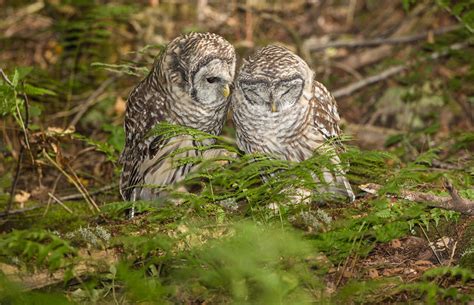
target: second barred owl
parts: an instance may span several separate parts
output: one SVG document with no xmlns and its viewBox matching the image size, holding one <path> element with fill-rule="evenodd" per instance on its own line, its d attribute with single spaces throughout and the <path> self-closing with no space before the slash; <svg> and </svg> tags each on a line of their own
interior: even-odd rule
<svg viewBox="0 0 474 305">
<path fill-rule="evenodd" d="M 120 192 L 125 200 L 142 200 L 153 199 L 159 196 L 163 188 L 181 180 L 192 170 L 192 163 L 180 165 L 172 160 L 177 158 L 194 157 L 202 155 L 197 146 L 210 143 L 196 143 L 191 136 L 179 136 L 169 139 L 150 135 L 150 131 L 161 121 L 193 128 L 215 135 L 221 132 L 228 108 L 228 98 L 235 71 L 236 57 L 234 47 L 219 35 L 208 33 L 192 33 L 178 37 L 169 43 L 146 78 L 133 90 L 128 98 L 125 119 L 126 144 L 121 156 L 123 167 L 120 182 Z"/>
<path fill-rule="evenodd" d="M 236 89 L 233 95 L 231 105 L 237 138 L 237 143 L 240 149 L 247 153 L 264 153 L 275 156 L 281 159 L 299 162 L 310 158 L 313 154 L 326 140 L 340 136 L 339 117 L 335 100 L 331 93 L 322 84 L 315 80 L 315 74 L 303 59 L 282 47 L 271 45 L 260 50 L 243 63 L 235 82 Z M 351 187 L 341 168 L 335 172 L 323 169 L 324 182 L 330 185 L 328 191 L 344 195 L 352 201 L 354 197 Z M 341 161 L 336 154 L 332 159 L 338 168 Z"/>
</svg>

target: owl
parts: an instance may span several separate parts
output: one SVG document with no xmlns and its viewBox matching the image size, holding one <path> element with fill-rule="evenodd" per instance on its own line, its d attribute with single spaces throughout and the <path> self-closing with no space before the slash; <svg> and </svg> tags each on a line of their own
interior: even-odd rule
<svg viewBox="0 0 474 305">
<path fill-rule="evenodd" d="M 309 158 L 328 140 L 340 136 L 341 132 L 338 124 L 340 120 L 335 99 L 325 86 L 315 80 L 315 74 L 303 59 L 283 47 L 271 45 L 261 49 L 244 62 L 235 81 L 235 89 L 232 96 L 231 107 L 235 127 L 238 147 L 246 153 L 263 153 L 271 155 L 279 159 L 300 162 Z M 341 194 L 352 201 L 354 197 L 351 187 L 340 165 L 340 160 L 337 154 L 338 144 L 331 144 L 335 154 L 332 161 L 338 169 L 336 172 L 323 169 L 323 176 L 325 181 L 329 186 L 327 190 L 332 193 Z"/>
<path fill-rule="evenodd" d="M 176 158 L 196 157 L 202 155 L 201 150 L 192 148 L 201 145 L 213 144 L 211 139 L 206 143 L 196 143 L 192 137 L 183 135 L 167 139 L 163 137 L 150 135 L 150 131 L 160 122 L 165 122 L 194 128 L 215 135 L 220 133 L 226 118 L 229 104 L 230 86 L 234 79 L 236 60 L 235 50 L 231 44 L 219 35 L 208 33 L 192 33 L 178 37 L 171 41 L 158 58 L 147 77 L 136 86 L 128 97 L 124 125 L 126 137 L 125 146 L 120 158 L 123 168 L 120 179 L 120 191 L 123 198 L 130 201 L 154 199 L 162 195 L 164 188 L 184 179 L 194 166 L 190 163 L 180 165 L 175 162 Z M 210 151 L 210 156 L 216 153 Z"/>
</svg>

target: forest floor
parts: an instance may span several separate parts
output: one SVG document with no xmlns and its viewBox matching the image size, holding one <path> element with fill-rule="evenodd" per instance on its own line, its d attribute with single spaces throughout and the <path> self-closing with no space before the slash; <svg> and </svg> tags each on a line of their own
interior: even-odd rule
<svg viewBox="0 0 474 305">
<path fill-rule="evenodd" d="M 96 1 L 28 1 L 0 2 L 0 183 L 0 304 L 133 304 L 310 303 L 341 304 L 366 303 L 412 303 L 453 304 L 474 302 L 474 159 L 474 82 L 473 5 L 468 1 L 334 1 L 208 1 L 187 2 L 177 1 L 112 1 L 104 5 Z M 228 164 L 203 164 L 203 170 L 184 182 L 200 188 L 196 194 L 173 192 L 169 198 L 153 202 L 136 202 L 136 218 L 125 217 L 132 203 L 122 201 L 117 187 L 121 168 L 117 160 L 124 144 L 123 118 L 128 94 L 149 70 L 162 47 L 177 35 L 191 31 L 210 31 L 222 35 L 234 45 L 241 59 L 269 43 L 280 43 L 302 56 L 337 98 L 344 132 L 351 137 L 341 158 L 351 164 L 347 174 L 357 197 L 354 203 L 320 199 L 325 194 L 313 194 L 310 204 L 291 205 L 286 190 L 312 186 L 306 179 L 309 169 L 323 165 L 325 156 L 317 156 L 300 165 L 260 159 L 250 163 L 241 153 Z M 235 151 L 233 123 L 229 119 L 219 142 L 230 150 Z M 283 167 L 288 169 L 266 181 L 260 180 L 261 172 Z M 279 209 L 267 208 L 277 202 Z"/>
</svg>

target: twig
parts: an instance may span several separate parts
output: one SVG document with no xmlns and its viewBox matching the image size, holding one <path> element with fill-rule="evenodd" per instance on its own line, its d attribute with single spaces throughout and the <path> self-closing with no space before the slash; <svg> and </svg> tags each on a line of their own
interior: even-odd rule
<svg viewBox="0 0 474 305">
<path fill-rule="evenodd" d="M 432 160 L 431 164 L 432 166 L 432 167 L 441 169 L 452 170 L 462 170 L 462 168 L 448 163 L 442 162 L 438 160 Z"/>
<path fill-rule="evenodd" d="M 50 193 L 53 194 L 55 193 L 58 183 L 61 177 L 61 175 L 58 175 L 55 180 L 51 191 Z M 48 211 L 51 204 L 52 198 L 50 197 L 47 202 L 45 210 L 43 214 L 43 217 L 45 217 Z"/>
<path fill-rule="evenodd" d="M 459 212 L 463 214 L 468 215 L 474 216 L 474 201 L 462 198 L 461 198 L 456 190 L 449 181 L 445 180 L 445 186 L 450 194 L 451 196 L 449 197 L 414 191 L 404 191 L 403 189 L 398 197 L 402 198 L 406 200 L 417 202 L 425 202 L 428 206 L 433 207 L 441 208 L 447 210 L 451 210 Z M 371 183 L 367 183 L 369 184 L 360 185 L 359 188 L 367 193 L 376 194 L 378 190 L 379 190 L 383 187 L 377 184 Z"/>
<path fill-rule="evenodd" d="M 34 210 L 42 208 L 44 206 L 32 206 L 34 207 L 30 207 L 22 209 L 12 210 L 8 211 L 0 212 L 0 217 L 8 216 L 18 214 L 20 214 Z"/>
<path fill-rule="evenodd" d="M 12 185 L 10 189 L 10 195 L 8 200 L 7 205 L 4 211 L 4 212 L 7 216 L 12 206 L 14 196 L 19 178 L 19 174 L 20 174 L 24 151 L 24 147 L 25 146 L 21 145 L 15 171 L 15 177 L 14 177 Z"/>
<path fill-rule="evenodd" d="M 440 257 L 439 257 L 437 252 L 436 249 L 423 228 L 419 223 L 418 225 L 422 231 L 425 237 L 429 244 L 429 246 L 436 258 L 439 264 L 442 265 L 442 263 Z"/>
<path fill-rule="evenodd" d="M 101 193 L 115 188 L 118 186 L 118 183 L 112 183 L 114 184 L 107 185 L 94 191 L 89 192 L 90 195 L 93 195 Z M 74 200 L 83 198 L 82 194 L 78 193 L 77 194 L 73 194 L 60 197 L 58 198 L 61 200 L 65 201 L 70 200 Z"/>
<path fill-rule="evenodd" d="M 54 200 L 56 202 L 62 206 L 65 210 L 71 214 L 73 214 L 73 211 L 69 208 L 60 200 L 55 196 L 52 193 L 48 192 L 48 196 Z"/>
<path fill-rule="evenodd" d="M 1 67 L 0 70 L 0 74 L 5 82 L 11 87 L 14 87 L 13 83 L 9 80 L 8 76 L 5 74 L 3 69 Z"/>
<path fill-rule="evenodd" d="M 394 66 L 387 69 L 376 75 L 372 76 L 366 78 L 334 91 L 333 94 L 336 99 L 342 97 L 347 96 L 362 88 L 375 83 L 379 82 L 395 75 L 407 69 L 412 66 L 416 62 L 412 62 L 407 64 Z M 460 43 L 454 44 L 449 47 L 449 50 L 459 50 L 466 47 L 470 45 L 468 41 L 464 43 Z M 447 51 L 443 52 L 435 52 L 426 58 L 434 60 L 446 55 Z"/>
<path fill-rule="evenodd" d="M 408 68 L 408 65 L 398 65 L 385 70 L 378 74 L 373 76 L 368 77 L 337 90 L 332 93 L 336 99 L 342 97 L 347 96 L 360 89 L 369 85 L 379 82 L 399 73 Z"/>
<path fill-rule="evenodd" d="M 21 169 L 21 166 L 23 159 L 25 147 L 20 141 L 20 151 L 18 157 L 16 166 L 14 179 L 12 185 L 10 189 L 10 195 L 4 212 L 7 216 L 12 206 L 14 196 L 17 186 Z M 25 142 L 27 146 L 31 156 L 34 165 L 34 162 L 29 144 L 28 135 L 27 131 L 29 122 L 29 114 L 28 99 L 25 93 L 22 94 L 25 102 L 25 121 L 22 120 L 21 113 L 17 107 L 19 117 L 22 121 L 22 128 L 24 136 Z M 5 82 L 14 89 L 15 87 L 3 70 L 0 67 L 0 74 Z"/>
<path fill-rule="evenodd" d="M 457 247 L 458 241 L 455 241 L 451 252 L 450 258 L 447 264 L 447 266 L 451 266 L 452 263 L 454 259 L 455 252 Z"/>
<path fill-rule="evenodd" d="M 440 35 L 448 33 L 463 28 L 459 25 L 453 25 L 434 30 L 412 35 L 399 37 L 379 38 L 365 40 L 353 41 L 341 40 L 335 41 L 320 45 L 316 44 L 310 44 L 305 46 L 310 52 L 314 52 L 323 50 L 329 48 L 350 48 L 365 47 L 376 46 L 384 44 L 387 45 L 392 44 L 400 44 L 409 43 L 424 39 L 431 35 Z"/>
<path fill-rule="evenodd" d="M 100 211 L 100 209 L 97 204 L 89 193 L 85 187 L 81 182 L 79 178 L 75 172 L 74 171 L 72 167 L 68 164 L 69 171 L 71 172 L 76 181 L 83 191 L 89 200 L 89 201 L 92 205 L 97 211 Z"/>
<path fill-rule="evenodd" d="M 0 217 L 3 217 L 8 215 L 12 215 L 25 213 L 33 210 L 40 209 L 44 207 L 44 205 L 40 205 L 36 206 L 30 207 L 24 209 L 12 210 L 7 213 L 3 212 L 0 212 Z M 118 186 L 118 183 L 114 183 L 103 187 L 94 191 L 89 192 L 90 195 L 94 195 L 114 188 Z M 77 193 L 79 194 L 75 194 L 67 195 L 62 197 L 56 198 L 62 201 L 74 200 L 83 198 L 83 194 Z M 50 199 L 52 199 L 51 197 L 50 195 Z"/>
<path fill-rule="evenodd" d="M 56 162 L 45 152 L 47 151 L 43 151 L 43 155 L 69 180 L 76 188 L 81 194 L 88 204 L 92 212 L 94 212 L 94 210 L 99 211 L 101 211 L 100 210 L 97 205 L 89 200 L 90 196 L 89 197 L 86 193 L 87 191 L 81 187 L 75 179 L 70 175 Z"/>
<path fill-rule="evenodd" d="M 74 117 L 71 121 L 68 126 L 70 127 L 76 125 L 82 117 L 88 110 L 96 101 L 99 96 L 103 93 L 108 86 L 118 79 L 118 75 L 114 75 L 102 83 L 84 102 L 78 107 L 77 111 L 78 111 Z"/>
</svg>

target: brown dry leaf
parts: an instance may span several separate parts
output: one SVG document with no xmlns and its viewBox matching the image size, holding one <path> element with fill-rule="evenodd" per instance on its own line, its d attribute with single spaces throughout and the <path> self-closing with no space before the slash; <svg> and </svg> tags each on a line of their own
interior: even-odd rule
<svg viewBox="0 0 474 305">
<path fill-rule="evenodd" d="M 15 274 L 19 272 L 19 268 L 15 266 L 3 263 L 0 263 L 0 271 L 7 276 L 9 276 Z"/>
<path fill-rule="evenodd" d="M 179 226 L 178 224 L 177 230 L 178 232 L 183 234 L 189 232 L 189 228 L 185 225 L 184 224 L 180 224 Z"/>
<path fill-rule="evenodd" d="M 424 266 L 422 265 L 427 266 L 427 265 L 429 266 L 433 266 L 433 263 L 431 261 L 423 260 L 416 260 L 414 264 L 418 266 Z"/>
<path fill-rule="evenodd" d="M 444 77 L 450 79 L 454 77 L 455 73 L 455 72 L 448 68 L 443 66 L 441 66 L 438 68 L 438 72 Z"/>
<path fill-rule="evenodd" d="M 423 272 L 434 267 L 433 263 L 431 261 L 423 260 L 419 260 L 415 262 L 416 268 L 419 271 Z"/>
<path fill-rule="evenodd" d="M 14 201 L 18 203 L 23 207 L 24 203 L 28 201 L 28 200 L 31 196 L 32 195 L 28 192 L 24 191 L 20 191 L 20 193 L 16 194 L 14 197 Z"/>
<path fill-rule="evenodd" d="M 377 270 L 372 268 L 368 270 L 368 276 L 372 279 L 378 278 L 379 276 L 379 274 Z"/>
<path fill-rule="evenodd" d="M 75 132 L 75 128 L 72 126 L 71 126 L 66 129 L 59 127 L 48 127 L 46 131 L 46 135 L 50 137 L 55 137 L 53 136 L 59 137 L 71 134 Z"/>
<path fill-rule="evenodd" d="M 405 269 L 403 273 L 407 275 L 410 274 L 417 274 L 417 271 L 416 270 L 411 268 L 406 268 L 408 269 Z"/>
<path fill-rule="evenodd" d="M 452 238 L 445 236 L 442 237 L 434 242 L 435 247 L 438 249 L 446 250 L 447 247 L 453 242 Z"/>
<path fill-rule="evenodd" d="M 401 248 L 402 244 L 401 246 L 401 243 L 399 239 L 395 239 L 390 242 L 390 246 L 393 248 Z"/>
<path fill-rule="evenodd" d="M 383 272 L 383 276 L 391 276 L 395 275 L 400 274 L 404 271 L 404 268 L 398 267 L 396 268 L 385 269 Z"/>
<path fill-rule="evenodd" d="M 352 276 L 354 275 L 352 271 L 349 270 L 345 270 L 343 274 L 343 277 L 348 278 L 354 277 Z"/>
<path fill-rule="evenodd" d="M 114 110 L 117 115 L 120 116 L 124 114 L 126 110 L 126 103 L 123 98 L 119 96 L 119 98 L 118 96 L 114 105 Z"/>
</svg>

